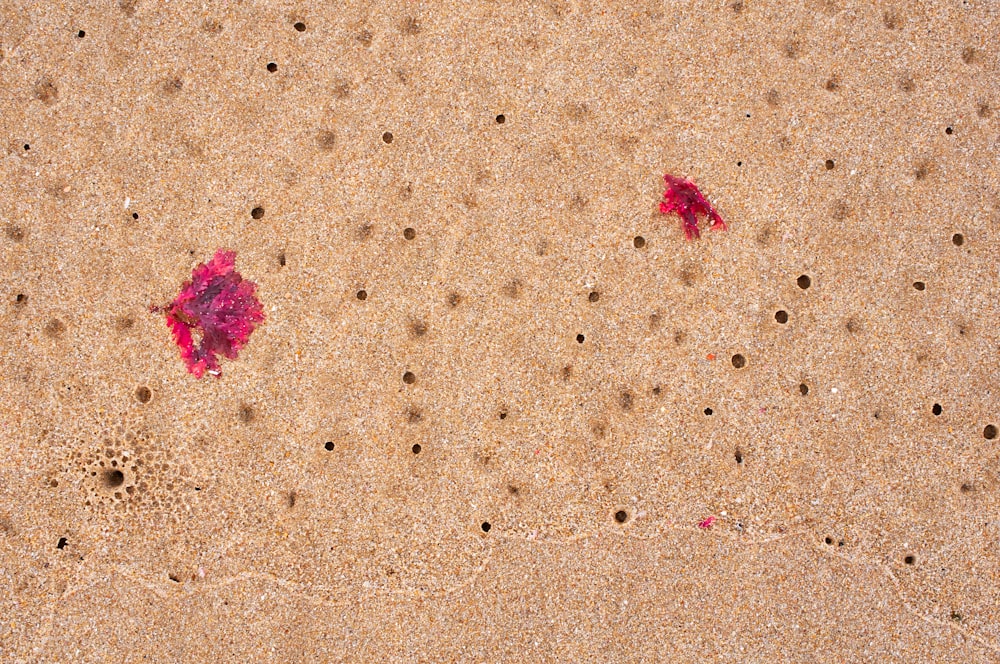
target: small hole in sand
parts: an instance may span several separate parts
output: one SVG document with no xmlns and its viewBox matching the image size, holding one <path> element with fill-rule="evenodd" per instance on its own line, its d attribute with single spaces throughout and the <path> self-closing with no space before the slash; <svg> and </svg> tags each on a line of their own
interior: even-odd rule
<svg viewBox="0 0 1000 664">
<path fill-rule="evenodd" d="M 151 390 L 145 386 L 141 386 L 136 389 L 135 394 L 136 399 L 141 403 L 148 403 L 151 399 Z"/>
<path fill-rule="evenodd" d="M 413 454 L 418 454 L 421 452 L 422 448 L 420 444 L 413 444 L 411 450 Z"/>
<path fill-rule="evenodd" d="M 599 292 L 595 291 L 591 291 L 588 296 L 588 300 L 593 303 L 599 301 L 600 296 Z"/>
<path fill-rule="evenodd" d="M 952 241 L 955 246 L 963 246 L 965 239 L 961 233 L 957 233 L 952 236 Z"/>
<path fill-rule="evenodd" d="M 505 115 L 503 114 L 498 114 L 495 119 L 497 124 L 504 124 L 506 120 Z"/>
<path fill-rule="evenodd" d="M 740 354 L 735 354 L 732 358 L 732 364 L 735 368 L 740 369 L 746 366 L 746 360 L 744 356 Z"/>
<path fill-rule="evenodd" d="M 829 160 L 826 160 L 824 165 L 825 165 L 826 170 L 833 170 L 835 167 L 835 162 L 831 159 L 827 159 Z"/>
<path fill-rule="evenodd" d="M 263 207 L 258 207 L 252 208 L 251 214 L 252 218 L 256 220 L 263 218 L 265 211 Z"/>
<path fill-rule="evenodd" d="M 296 31 L 300 32 L 304 32 L 306 29 L 306 25 L 305 23 L 300 21 L 301 22 L 295 22 L 293 26 Z"/>
<path fill-rule="evenodd" d="M 992 440 L 997 438 L 998 432 L 997 426 L 991 424 L 985 426 L 983 432 L 983 437 L 988 440 Z"/>
<path fill-rule="evenodd" d="M 327 441 L 324 445 L 324 448 L 328 451 L 333 451 L 335 448 L 335 443 L 331 441 Z"/>
<path fill-rule="evenodd" d="M 628 513 L 624 510 L 618 510 L 614 515 L 615 522 L 622 523 L 626 522 L 628 518 Z"/>
<path fill-rule="evenodd" d="M 576 341 L 581 344 L 585 342 L 585 336 L 582 334 L 577 334 L 576 337 Z"/>
<path fill-rule="evenodd" d="M 924 282 L 920 281 L 914 281 L 913 286 L 916 290 L 920 291 L 924 291 L 926 286 Z"/>
<path fill-rule="evenodd" d="M 63 550 L 66 547 L 68 543 L 67 538 L 61 536 L 58 540 L 57 545 L 57 549 Z"/>
<path fill-rule="evenodd" d="M 713 409 L 709 407 L 706 407 L 703 412 L 705 416 L 709 416 L 713 415 Z"/>
<path fill-rule="evenodd" d="M 392 133 L 390 132 L 384 132 L 382 136 L 382 139 L 385 144 L 390 144 L 393 142 L 394 138 Z"/>
<path fill-rule="evenodd" d="M 936 403 L 932 405 L 932 413 L 936 416 L 937 416 L 941 415 L 942 411 L 942 407 L 940 404 Z"/>
<path fill-rule="evenodd" d="M 406 240 L 411 240 L 415 239 L 416 231 L 412 227 L 408 227 L 403 230 L 403 235 Z"/>
<path fill-rule="evenodd" d="M 252 422 L 255 418 L 255 413 L 253 407 L 246 405 L 242 405 L 239 410 L 238 415 L 240 421 L 244 423 L 248 423 Z"/>
<path fill-rule="evenodd" d="M 83 30 L 79 30 L 77 34 L 77 37 L 82 39 L 83 38 L 86 36 L 86 32 Z"/>
<path fill-rule="evenodd" d="M 774 316 L 776 321 L 780 324 L 786 324 L 788 321 L 788 313 L 783 310 L 778 310 Z"/>
<path fill-rule="evenodd" d="M 120 486 L 124 483 L 124 475 L 122 471 L 117 469 L 107 469 L 103 471 L 101 479 L 102 484 L 105 488 L 110 489 L 116 488 Z"/>
<path fill-rule="evenodd" d="M 636 236 L 633 241 L 634 248 L 640 249 L 645 247 L 646 243 L 645 239 L 641 236 Z"/>
<path fill-rule="evenodd" d="M 484 533 L 488 533 L 491 529 L 492 527 L 490 523 L 488 522 L 484 522 L 481 524 L 481 528 Z"/>
<path fill-rule="evenodd" d="M 362 289 L 362 290 L 357 291 L 356 296 L 358 300 L 363 301 L 367 299 L 368 295 L 366 291 Z"/>
<path fill-rule="evenodd" d="M 267 71 L 273 73 L 277 71 L 278 67 L 278 65 L 274 62 L 269 62 L 266 66 Z"/>
<path fill-rule="evenodd" d="M 904 563 L 908 565 L 913 565 L 915 562 L 915 557 L 912 555 L 908 555 L 904 557 Z"/>
<path fill-rule="evenodd" d="M 738 464 L 742 464 L 744 459 L 744 456 L 742 452 L 738 447 L 735 452 L 735 459 Z"/>
<path fill-rule="evenodd" d="M 797 278 L 796 282 L 799 287 L 804 290 L 810 288 L 811 284 L 811 278 L 807 275 L 803 274 Z"/>
<path fill-rule="evenodd" d="M 799 391 L 802 396 L 808 395 L 809 391 L 809 387 L 805 383 L 801 383 L 799 386 Z"/>
<path fill-rule="evenodd" d="M 403 382 L 406 384 L 411 385 L 416 382 L 416 377 L 414 373 L 407 370 L 403 375 Z"/>
<path fill-rule="evenodd" d="M 948 135 L 952 135 L 953 133 L 953 128 L 950 126 L 948 126 L 947 128 L 946 126 L 945 133 Z"/>
</svg>

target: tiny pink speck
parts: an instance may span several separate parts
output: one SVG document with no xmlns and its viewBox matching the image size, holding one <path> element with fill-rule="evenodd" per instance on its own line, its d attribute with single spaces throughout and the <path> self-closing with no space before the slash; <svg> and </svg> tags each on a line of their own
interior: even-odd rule
<svg viewBox="0 0 1000 664">
<path fill-rule="evenodd" d="M 711 528 L 715 521 L 717 520 L 715 516 L 710 516 L 699 523 L 698 527 L 703 529 L 707 529 Z"/>
</svg>

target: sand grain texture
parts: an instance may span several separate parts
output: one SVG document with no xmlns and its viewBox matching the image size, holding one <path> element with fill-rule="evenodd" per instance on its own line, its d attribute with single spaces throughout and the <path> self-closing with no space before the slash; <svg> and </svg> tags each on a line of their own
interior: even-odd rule
<svg viewBox="0 0 1000 664">
<path fill-rule="evenodd" d="M 467 661 L 994 662 L 1000 659 L 1000 474 L 997 302 L 1000 246 L 1000 8 L 995 2 L 757 2 L 207 3 L 127 0 L 102 3 L 5 3 L 0 10 L 0 542 L 0 658 L 4 661 Z M 162 315 L 155 313 L 219 247 L 237 251 L 237 270 L 256 283 L 267 319 L 218 379 L 188 375 Z M 730 228 L 687 243 L 679 219 L 658 213 L 665 172 L 695 180 Z"/>
</svg>

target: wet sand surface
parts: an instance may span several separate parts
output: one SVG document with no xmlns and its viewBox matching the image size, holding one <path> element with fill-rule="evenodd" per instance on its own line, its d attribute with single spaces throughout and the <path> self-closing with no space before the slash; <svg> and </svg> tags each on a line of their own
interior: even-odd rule
<svg viewBox="0 0 1000 664">
<path fill-rule="evenodd" d="M 997 304 L 1000 243 L 1000 8 L 993 2 L 755 2 L 207 3 L 125 0 L 101 3 L 5 3 L 0 14 L 0 660 L 14 662 L 252 661 L 451 662 L 994 662 L 1000 659 L 1000 467 Z M 254 284 L 266 318 L 219 376 L 189 374 L 161 308 L 219 248 L 236 251 L 236 269 Z M 665 172 L 693 180 L 729 226 L 687 242 L 678 216 L 660 214 Z"/>
</svg>

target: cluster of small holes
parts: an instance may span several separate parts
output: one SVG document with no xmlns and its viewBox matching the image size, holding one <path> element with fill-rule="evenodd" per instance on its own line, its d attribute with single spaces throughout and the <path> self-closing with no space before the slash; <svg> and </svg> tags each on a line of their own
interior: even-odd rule
<svg viewBox="0 0 1000 664">
<path fill-rule="evenodd" d="M 152 511 L 165 514 L 169 520 L 178 521 L 182 513 L 190 508 L 194 496 L 200 488 L 191 476 L 192 468 L 200 465 L 198 456 L 185 454 L 186 446 L 181 444 L 163 445 L 142 428 L 117 425 L 102 427 L 96 432 L 49 440 L 47 446 L 55 456 L 55 469 L 46 479 L 46 484 L 52 488 L 77 486 L 84 506 L 99 514 L 126 514 Z"/>
</svg>

